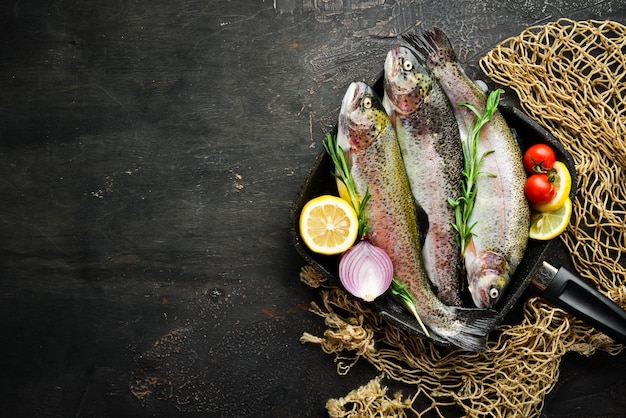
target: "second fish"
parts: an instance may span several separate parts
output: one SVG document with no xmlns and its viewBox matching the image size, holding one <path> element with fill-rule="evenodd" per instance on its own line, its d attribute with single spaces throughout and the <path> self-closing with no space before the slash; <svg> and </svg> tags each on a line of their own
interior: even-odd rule
<svg viewBox="0 0 626 418">
<path fill-rule="evenodd" d="M 428 217 L 428 228 L 423 245 L 422 254 L 425 268 L 431 281 L 436 288 L 438 297 L 446 304 L 459 306 L 461 302 L 459 294 L 461 255 L 456 239 L 457 234 L 452 225 L 455 221 L 455 213 L 448 199 L 456 200 L 461 194 L 463 154 L 459 128 L 451 105 L 445 93 L 427 68 L 421 65 L 413 53 L 405 47 L 398 47 L 391 50 L 386 56 L 383 104 L 395 128 L 409 182 L 413 196 Z"/>
</svg>

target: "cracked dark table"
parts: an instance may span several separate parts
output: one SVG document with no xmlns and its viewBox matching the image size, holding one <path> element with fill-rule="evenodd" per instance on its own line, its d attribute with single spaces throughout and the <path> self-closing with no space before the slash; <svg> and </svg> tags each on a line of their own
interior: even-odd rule
<svg viewBox="0 0 626 418">
<path fill-rule="evenodd" d="M 297 280 L 303 263 L 290 243 L 289 214 L 300 186 L 320 147 L 324 131 L 334 124 L 346 84 L 355 79 L 371 80 L 380 72 L 384 56 L 396 34 L 436 25 L 446 29 L 468 67 L 497 43 L 533 25 L 564 18 L 626 20 L 624 1 L 406 1 L 159 1 L 42 1 L 4 2 L 0 9 L 0 308 L 1 348 L 0 408 L 4 416 L 23 417 L 325 416 L 325 400 L 342 396 L 376 376 L 373 367 L 361 363 L 346 376 L 337 376 L 335 363 L 316 346 L 299 343 L 302 332 L 322 333 L 323 321 L 307 309 L 318 293 Z M 542 417 L 617 417 L 626 415 L 626 356 L 597 353 L 588 358 L 565 355 L 558 384 L 546 400 Z"/>
</svg>

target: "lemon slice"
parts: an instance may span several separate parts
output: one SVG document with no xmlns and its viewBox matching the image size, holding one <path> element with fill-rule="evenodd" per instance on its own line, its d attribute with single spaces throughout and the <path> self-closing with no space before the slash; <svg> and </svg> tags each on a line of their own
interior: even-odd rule
<svg viewBox="0 0 626 418">
<path fill-rule="evenodd" d="M 538 240 L 549 240 L 554 238 L 561 234 L 566 228 L 569 223 L 572 212 L 572 202 L 568 197 L 562 206 L 558 209 L 554 211 L 540 212 L 535 212 L 531 214 L 531 222 L 529 234 L 529 237 Z"/>
<path fill-rule="evenodd" d="M 571 188 L 571 176 L 566 165 L 559 161 L 554 163 L 553 168 L 555 171 L 553 186 L 555 190 L 555 193 L 552 199 L 546 203 L 532 205 L 533 209 L 540 212 L 554 211 L 560 209 L 565 203 L 569 196 Z"/>
<path fill-rule="evenodd" d="M 356 213 L 351 204 L 338 197 L 330 195 L 323 195 L 307 202 L 302 210 L 299 221 L 300 234 L 307 246 L 314 252 L 329 255 L 342 253 L 349 249 L 355 241 L 358 233 L 358 219 Z"/>
</svg>

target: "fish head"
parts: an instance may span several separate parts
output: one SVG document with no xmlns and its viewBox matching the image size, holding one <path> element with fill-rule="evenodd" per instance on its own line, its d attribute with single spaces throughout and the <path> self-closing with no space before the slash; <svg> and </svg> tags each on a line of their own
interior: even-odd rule
<svg viewBox="0 0 626 418">
<path fill-rule="evenodd" d="M 479 308 L 492 308 L 498 301 L 503 294 L 505 288 L 509 281 L 509 273 L 508 264 L 502 256 L 493 252 L 486 252 L 478 256 L 476 263 L 470 272 L 468 269 L 468 287 L 474 303 Z"/>
<path fill-rule="evenodd" d="M 434 80 L 429 71 L 416 57 L 410 49 L 401 46 L 391 49 L 387 54 L 384 67 L 384 83 L 385 95 L 394 107 L 395 112 L 402 114 L 408 114 L 419 108 L 429 95 L 433 86 Z"/>
<path fill-rule="evenodd" d="M 357 152 L 368 148 L 376 139 L 381 132 L 389 127 L 391 123 L 388 116 L 383 107 L 381 101 L 370 86 L 362 82 L 352 82 L 348 88 L 343 98 L 338 122 L 337 144 L 347 153 L 352 152 Z"/>
</svg>

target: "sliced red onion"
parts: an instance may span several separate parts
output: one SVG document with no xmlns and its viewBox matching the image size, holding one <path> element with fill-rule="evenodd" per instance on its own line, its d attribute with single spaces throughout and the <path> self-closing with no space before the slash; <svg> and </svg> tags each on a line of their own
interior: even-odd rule
<svg viewBox="0 0 626 418">
<path fill-rule="evenodd" d="M 367 302 L 371 302 L 386 291 L 391 284 L 393 276 L 393 268 L 392 261 L 383 249 L 374 245 L 365 238 L 345 252 L 339 263 L 339 277 L 342 284 L 349 293 Z"/>
</svg>

